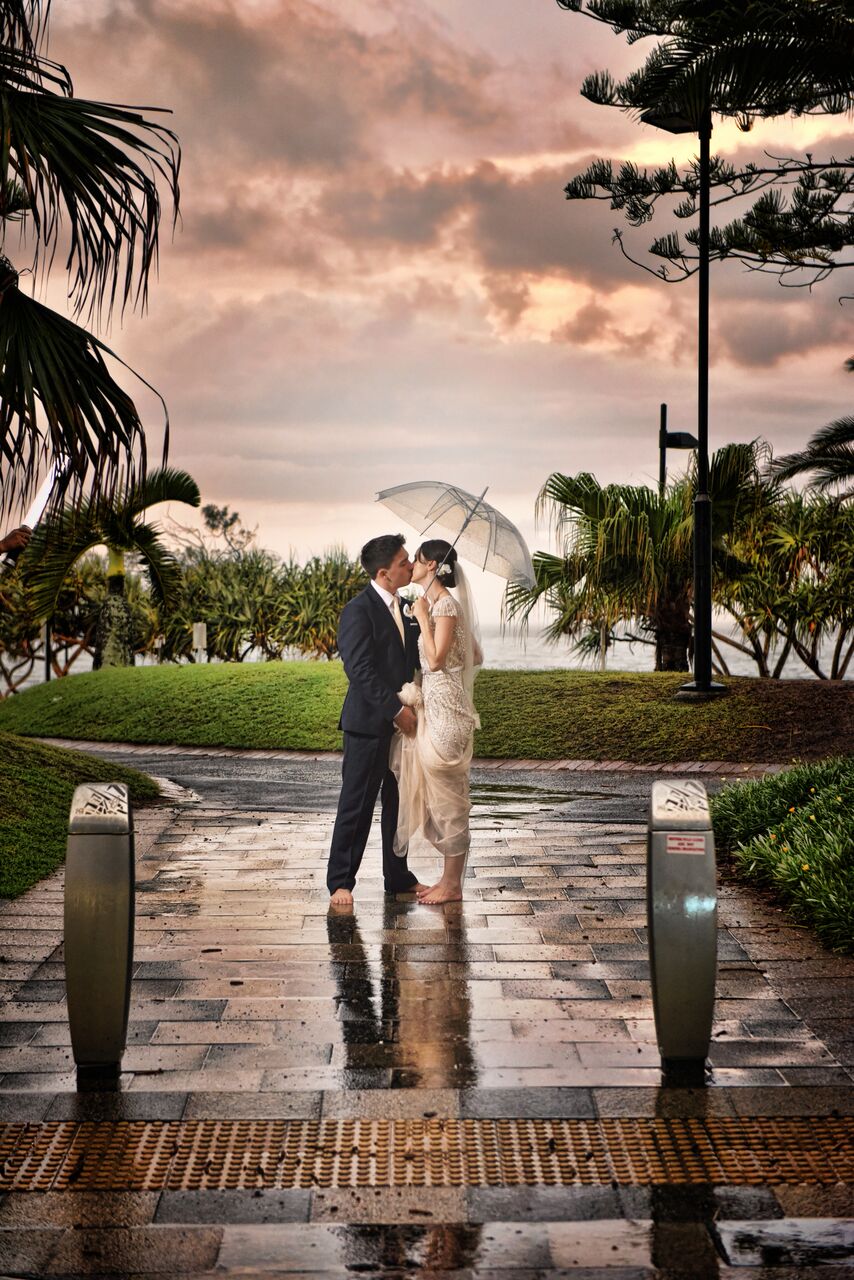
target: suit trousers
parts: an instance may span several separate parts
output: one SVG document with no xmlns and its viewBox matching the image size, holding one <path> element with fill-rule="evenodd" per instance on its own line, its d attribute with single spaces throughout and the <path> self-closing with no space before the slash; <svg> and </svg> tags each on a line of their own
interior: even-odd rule
<svg viewBox="0 0 854 1280">
<path fill-rule="evenodd" d="M 381 791 L 381 822 L 383 874 L 385 891 L 389 893 L 406 892 L 418 882 L 409 870 L 406 857 L 397 856 L 392 848 L 398 821 L 399 802 L 397 781 L 389 767 L 390 733 L 379 737 L 344 732 L 343 738 L 342 785 L 329 856 L 327 883 L 330 893 L 340 888 L 353 889 L 369 835 L 377 798 Z"/>
</svg>

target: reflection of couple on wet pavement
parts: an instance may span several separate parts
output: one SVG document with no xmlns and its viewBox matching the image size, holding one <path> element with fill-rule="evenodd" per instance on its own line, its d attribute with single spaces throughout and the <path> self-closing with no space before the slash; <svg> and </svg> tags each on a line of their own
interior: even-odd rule
<svg viewBox="0 0 854 1280">
<path fill-rule="evenodd" d="M 382 944 L 365 944 L 354 913 L 328 913 L 327 929 L 333 973 L 338 989 L 338 1016 L 343 1044 L 344 1083 L 348 1088 L 393 1089 L 454 1089 L 470 1087 L 476 1082 L 477 1070 L 471 1040 L 471 1005 L 463 916 L 446 923 L 442 945 L 442 959 L 423 957 L 423 943 L 413 959 L 406 943 L 393 942 L 399 921 L 405 918 L 412 905 L 386 897 L 383 907 Z"/>
<path fill-rule="evenodd" d="M 370 831 L 377 796 L 381 793 L 382 858 L 386 893 L 415 892 L 422 903 L 437 904 L 459 900 L 469 845 L 469 776 L 474 728 L 479 724 L 472 699 L 473 680 L 482 659 L 474 610 L 463 571 L 453 548 L 441 538 L 423 542 L 411 562 L 400 534 L 372 538 L 361 551 L 361 562 L 371 581 L 342 611 L 337 642 L 349 684 L 340 722 L 344 741 L 341 790 L 328 863 L 327 882 L 333 906 L 351 906 L 354 885 Z M 443 873 L 434 886 L 421 885 L 408 867 L 407 854 L 420 844 L 431 847 L 443 856 Z M 403 606 L 398 592 L 412 583 L 423 590 L 414 604 Z"/>
<path fill-rule="evenodd" d="M 382 943 L 364 940 L 354 913 L 328 912 L 327 927 L 331 965 L 338 991 L 338 1015 L 343 1054 L 340 1088 L 371 1091 L 393 1115 L 386 1090 L 415 1090 L 422 1100 L 413 1113 L 422 1116 L 427 1105 L 425 1090 L 452 1090 L 469 1088 L 477 1083 L 477 1068 L 472 1042 L 467 947 L 461 907 L 451 908 L 445 917 L 442 956 L 425 958 L 423 942 L 413 956 L 406 945 L 392 941 L 413 905 L 387 896 L 382 905 Z M 341 1225 L 336 1236 L 341 1271 L 369 1271 L 373 1274 L 418 1275 L 451 1272 L 468 1274 L 476 1264 L 484 1228 L 477 1224 L 443 1222 L 427 1190 L 421 1188 L 417 1211 L 421 1221 L 391 1226 L 369 1222 Z M 367 1188 L 362 1193 L 367 1201 L 372 1193 Z"/>
</svg>

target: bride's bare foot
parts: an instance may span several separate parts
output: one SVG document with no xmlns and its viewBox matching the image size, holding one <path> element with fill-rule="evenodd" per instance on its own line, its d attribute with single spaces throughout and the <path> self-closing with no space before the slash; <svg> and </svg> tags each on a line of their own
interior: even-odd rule
<svg viewBox="0 0 854 1280">
<path fill-rule="evenodd" d="M 419 895 L 419 902 L 426 905 L 435 905 L 462 900 L 462 889 L 460 883 L 441 880 L 429 889 L 426 893 Z"/>
<path fill-rule="evenodd" d="M 354 901 L 352 892 L 343 888 L 339 888 L 330 896 L 330 907 L 352 907 Z"/>
</svg>

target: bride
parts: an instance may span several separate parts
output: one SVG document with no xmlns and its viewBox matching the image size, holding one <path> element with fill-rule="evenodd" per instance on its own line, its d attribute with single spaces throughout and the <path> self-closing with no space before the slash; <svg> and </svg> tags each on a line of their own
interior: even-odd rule
<svg viewBox="0 0 854 1280">
<path fill-rule="evenodd" d="M 400 806 L 395 852 L 405 853 L 413 839 L 424 838 L 444 856 L 444 873 L 435 885 L 417 890 L 421 903 L 438 904 L 462 899 L 462 881 L 470 842 L 469 819 L 469 778 L 474 730 L 480 724 L 472 699 L 473 682 L 482 659 L 477 623 L 466 580 L 455 550 L 443 539 L 425 541 L 416 553 L 411 582 L 424 587 L 424 593 L 410 608 L 420 628 L 419 645 L 422 684 L 405 684 L 398 697 L 417 712 L 417 732 L 412 738 L 396 733 L 390 763 L 398 779 Z M 449 588 L 457 589 L 457 598 L 451 595 Z"/>
</svg>

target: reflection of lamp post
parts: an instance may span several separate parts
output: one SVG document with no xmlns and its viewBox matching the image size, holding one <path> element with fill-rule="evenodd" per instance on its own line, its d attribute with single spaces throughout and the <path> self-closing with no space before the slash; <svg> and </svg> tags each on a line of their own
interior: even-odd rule
<svg viewBox="0 0 854 1280">
<path fill-rule="evenodd" d="M 672 133 L 699 132 L 700 150 L 700 191 L 698 326 L 698 438 L 697 489 L 694 508 L 694 680 L 681 687 L 677 696 L 704 699 L 725 692 L 724 686 L 712 681 L 712 551 L 711 502 L 709 492 L 708 411 L 709 357 L 709 269 L 711 112 L 707 107 L 693 116 L 674 110 L 652 108 L 640 114 L 642 121 Z"/>
<path fill-rule="evenodd" d="M 689 449 L 694 450 L 698 448 L 698 439 L 688 432 L 671 432 L 667 430 L 667 404 L 660 405 L 659 452 L 659 494 L 663 498 L 666 485 L 666 448 L 677 449 Z"/>
</svg>

